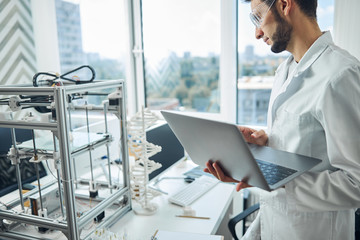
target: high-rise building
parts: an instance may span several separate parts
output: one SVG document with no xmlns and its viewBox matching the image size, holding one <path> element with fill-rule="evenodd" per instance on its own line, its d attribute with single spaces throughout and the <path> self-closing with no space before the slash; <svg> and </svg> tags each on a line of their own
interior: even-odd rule
<svg viewBox="0 0 360 240">
<path fill-rule="evenodd" d="M 61 69 L 62 74 L 73 69 L 86 64 L 86 56 L 83 51 L 82 44 L 81 22 L 80 13 L 80 9 L 79 4 L 74 3 L 63 0 L 56 0 L 56 10 L 57 28 L 58 34 L 59 50 Z"/>
<path fill-rule="evenodd" d="M 251 61 L 255 60 L 254 46 L 252 45 L 248 45 L 245 47 L 244 58 L 245 56 L 245 61 Z"/>
</svg>

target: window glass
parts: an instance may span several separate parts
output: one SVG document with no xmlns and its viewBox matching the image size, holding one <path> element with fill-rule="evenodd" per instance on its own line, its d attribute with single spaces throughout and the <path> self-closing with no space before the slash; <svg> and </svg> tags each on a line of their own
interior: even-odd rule
<svg viewBox="0 0 360 240">
<path fill-rule="evenodd" d="M 98 79 L 115 79 L 124 78 L 125 61 L 124 58 L 125 55 L 124 28 L 123 6 L 122 1 L 114 0 L 93 0 L 89 1 L 71 0 L 56 0 L 56 12 L 59 48 L 61 67 L 61 71 L 65 72 L 82 65 L 88 64 L 95 68 Z"/>
<path fill-rule="evenodd" d="M 112 0 L 55 0 L 59 50 L 61 70 L 61 75 L 80 66 L 85 65 L 91 66 L 96 71 L 96 80 L 117 79 L 125 79 L 125 54 L 126 50 L 124 17 L 124 1 Z M 74 74 L 81 79 L 89 79 L 91 72 L 85 69 Z M 102 97 L 97 96 L 95 97 L 89 97 L 89 101 L 93 103 L 101 103 Z M 70 77 L 74 77 L 72 73 Z"/>
<path fill-rule="evenodd" d="M 271 90 L 274 78 L 275 71 L 281 62 L 283 62 L 289 55 L 288 51 L 278 54 L 271 53 L 270 47 L 261 40 L 255 40 L 255 28 L 248 17 L 251 10 L 250 4 L 239 1 L 238 6 L 238 75 L 237 90 L 238 94 L 237 99 L 237 120 L 238 124 L 249 125 L 267 125 L 267 114 Z M 333 27 L 334 4 L 334 0 L 318 0 L 318 10 L 317 15 L 320 28 L 324 31 L 328 30 L 332 31 Z"/>
<path fill-rule="evenodd" d="M 142 0 L 143 41 L 145 68 L 145 81 L 146 105 L 151 109 L 172 109 L 203 112 L 220 112 L 219 95 L 219 64 L 220 42 L 220 0 Z"/>
</svg>

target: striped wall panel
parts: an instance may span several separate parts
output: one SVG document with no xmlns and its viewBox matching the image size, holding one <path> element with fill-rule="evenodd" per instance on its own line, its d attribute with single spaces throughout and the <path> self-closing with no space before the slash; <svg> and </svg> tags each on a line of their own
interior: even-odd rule
<svg viewBox="0 0 360 240">
<path fill-rule="evenodd" d="M 36 65 L 36 56 L 33 30 L 32 23 L 31 4 L 30 0 L 0 0 L 0 85 L 6 85 L 24 83 L 32 83 L 32 76 L 37 72 Z"/>
</svg>

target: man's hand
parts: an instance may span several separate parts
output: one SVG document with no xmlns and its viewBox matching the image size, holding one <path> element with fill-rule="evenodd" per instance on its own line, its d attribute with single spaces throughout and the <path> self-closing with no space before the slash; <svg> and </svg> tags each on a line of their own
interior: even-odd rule
<svg viewBox="0 0 360 240">
<path fill-rule="evenodd" d="M 245 139 L 248 143 L 251 143 L 263 146 L 267 144 L 268 138 L 268 137 L 264 130 L 260 130 L 258 131 L 254 129 L 248 128 L 249 127 L 238 126 L 238 128 L 242 133 Z"/>
<path fill-rule="evenodd" d="M 208 161 L 206 164 L 207 168 L 204 169 L 204 171 L 210 173 L 215 176 L 215 177 L 221 181 L 226 182 L 233 182 L 238 183 L 236 187 L 236 190 L 239 191 L 244 188 L 251 187 L 253 187 L 245 182 L 236 180 L 224 174 L 224 172 L 218 162 L 213 163 L 212 161 Z"/>
</svg>

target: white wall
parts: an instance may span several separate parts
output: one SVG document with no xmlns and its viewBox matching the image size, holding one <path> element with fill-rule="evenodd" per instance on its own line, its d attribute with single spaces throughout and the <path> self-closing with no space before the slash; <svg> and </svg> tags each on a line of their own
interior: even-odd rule
<svg viewBox="0 0 360 240">
<path fill-rule="evenodd" d="M 33 25 L 34 29 L 34 37 L 36 46 L 37 66 L 38 71 L 51 72 L 60 72 L 60 63 L 58 46 L 57 29 L 56 19 L 55 0 L 33 0 L 32 3 Z"/>
<path fill-rule="evenodd" d="M 360 13 L 359 15 L 360 9 L 360 0 L 335 0 L 334 27 L 334 42 L 341 47 L 349 51 L 353 55 L 359 59 L 360 59 L 360 46 L 359 42 L 360 36 Z"/>
</svg>

